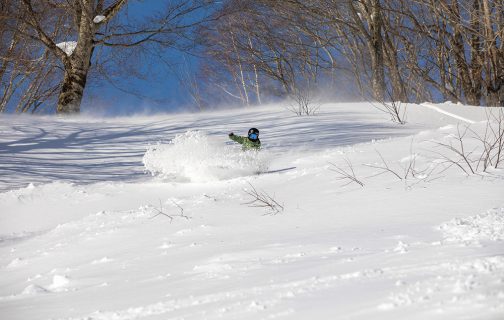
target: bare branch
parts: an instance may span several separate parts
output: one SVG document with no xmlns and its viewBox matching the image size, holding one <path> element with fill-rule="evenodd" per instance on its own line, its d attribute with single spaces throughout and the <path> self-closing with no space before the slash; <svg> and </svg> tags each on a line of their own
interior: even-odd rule
<svg viewBox="0 0 504 320">
<path fill-rule="evenodd" d="M 451 142 L 445 143 L 436 141 L 435 143 L 439 146 L 453 153 L 459 157 L 459 159 L 453 159 L 443 154 L 436 152 L 435 153 L 441 156 L 445 161 L 451 165 L 455 165 L 461 169 L 466 175 L 475 174 L 476 172 L 473 166 L 473 160 L 471 160 L 471 154 L 475 151 L 468 152 L 465 150 L 464 139 L 465 136 L 469 130 L 469 126 L 466 126 L 463 132 L 461 132 L 459 123 L 457 126 L 457 134 L 454 138 L 458 145 L 454 146 Z M 468 169 L 464 168 L 463 163 Z"/>
<path fill-rule="evenodd" d="M 339 176 L 335 179 L 340 180 L 348 180 L 348 182 L 342 186 L 346 186 L 352 183 L 356 183 L 362 187 L 364 187 L 364 183 L 356 177 L 356 175 L 354 171 L 352 163 L 346 158 L 345 157 L 345 161 L 347 165 L 348 169 L 348 170 L 343 169 L 339 167 L 335 164 L 334 163 L 330 163 L 330 164 L 333 168 L 329 170 L 336 172 Z"/>
<path fill-rule="evenodd" d="M 111 20 L 121 9 L 125 4 L 126 4 L 127 0 L 117 0 L 102 12 L 98 12 L 99 14 L 101 13 L 105 18 L 100 22 L 96 24 L 104 24 Z M 97 8 L 100 9 L 102 8 Z"/>
<path fill-rule="evenodd" d="M 179 210 L 179 214 L 168 214 L 164 212 L 161 200 L 159 200 L 159 209 L 155 207 L 152 208 L 158 213 L 151 217 L 151 219 L 152 219 L 160 215 L 164 216 L 170 219 L 170 223 L 173 222 L 174 218 L 178 217 L 183 218 L 187 220 L 188 220 L 192 219 L 190 217 L 184 214 L 184 209 L 178 204 L 175 201 L 171 200 L 172 204 L 178 208 Z"/>
<path fill-rule="evenodd" d="M 403 180 L 403 177 L 389 167 L 387 163 L 384 159 L 382 155 L 379 151 L 375 150 L 378 154 L 381 160 L 383 165 L 381 166 L 377 165 L 365 164 L 363 165 L 365 166 L 373 168 L 383 170 L 380 172 L 370 177 L 373 177 L 378 176 L 387 172 L 388 172 L 392 174 L 400 180 Z"/>
<path fill-rule="evenodd" d="M 263 191 L 259 191 L 250 183 L 248 183 L 251 188 L 251 190 L 244 189 L 244 192 L 252 197 L 251 201 L 244 203 L 244 204 L 252 207 L 265 208 L 268 212 L 264 215 L 275 215 L 279 213 L 284 211 L 284 206 L 278 203 L 274 198 Z"/>
</svg>

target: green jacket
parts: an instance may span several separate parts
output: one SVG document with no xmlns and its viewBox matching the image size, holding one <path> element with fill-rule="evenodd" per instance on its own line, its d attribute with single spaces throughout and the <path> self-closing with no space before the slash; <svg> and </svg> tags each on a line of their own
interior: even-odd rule
<svg viewBox="0 0 504 320">
<path fill-rule="evenodd" d="M 248 137 L 244 137 L 236 135 L 235 136 L 234 134 L 229 136 L 230 139 L 242 145 L 242 149 L 245 150 L 258 150 L 260 149 L 261 143 L 259 139 L 255 141 L 250 140 Z"/>
</svg>

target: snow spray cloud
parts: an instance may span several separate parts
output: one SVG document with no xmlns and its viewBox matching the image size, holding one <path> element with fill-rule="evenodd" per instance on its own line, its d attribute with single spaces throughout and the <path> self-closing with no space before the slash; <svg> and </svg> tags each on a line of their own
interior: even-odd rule
<svg viewBox="0 0 504 320">
<path fill-rule="evenodd" d="M 224 145 L 219 141 L 214 141 L 200 131 L 189 131 L 185 133 L 178 135 L 168 144 L 159 144 L 149 147 L 143 158 L 145 169 L 153 175 L 172 181 L 183 182 L 207 182 L 231 179 L 255 174 L 267 170 L 269 161 L 266 153 L 262 151 L 242 151 L 239 146 L 234 146 Z"/>
</svg>

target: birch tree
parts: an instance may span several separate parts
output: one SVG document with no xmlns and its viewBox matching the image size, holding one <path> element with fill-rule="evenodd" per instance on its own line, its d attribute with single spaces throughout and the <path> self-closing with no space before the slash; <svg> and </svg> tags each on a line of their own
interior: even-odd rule
<svg viewBox="0 0 504 320">
<path fill-rule="evenodd" d="M 199 0 L 162 2 L 163 10 L 154 13 L 140 21 L 134 21 L 125 17 L 119 17 L 121 12 L 127 11 L 128 0 L 21 0 L 12 8 L 19 19 L 25 23 L 15 26 L 17 32 L 27 38 L 35 41 L 57 59 L 58 65 L 63 71 L 57 102 L 56 112 L 66 114 L 80 112 L 80 107 L 93 62 L 93 57 L 97 47 L 118 48 L 160 47 L 164 48 L 177 46 L 192 28 L 206 19 L 209 15 L 204 11 L 213 5 L 212 1 Z M 151 2 L 138 2 L 136 6 L 142 6 L 148 9 Z"/>
<path fill-rule="evenodd" d="M 58 85 L 55 80 L 59 72 L 55 62 L 55 57 L 45 48 L 40 46 L 32 39 L 24 35 L 29 28 L 24 21 L 25 15 L 16 10 L 16 2 L 1 2 L 0 7 L 0 26 L 0 68 L 0 112 L 5 112 L 9 110 L 20 112 L 34 112 L 45 103 L 53 99 L 58 89 Z M 55 30 L 61 29 L 62 25 L 61 21 L 56 21 Z"/>
<path fill-rule="evenodd" d="M 460 101 L 473 105 L 482 105 L 493 106 L 504 105 L 504 50 L 503 46 L 504 26 L 504 2 L 500 0 L 463 0 L 451 1 L 419 0 L 404 0 L 405 5 L 395 13 L 406 18 L 403 26 L 405 45 L 415 63 L 407 65 L 409 70 L 423 78 L 424 82 L 432 85 L 434 89 L 442 93 L 444 99 Z M 411 30 L 406 30 L 409 25 Z"/>
<path fill-rule="evenodd" d="M 250 1 L 232 0 L 222 9 L 227 10 L 225 18 L 212 25 L 203 38 L 208 39 L 205 43 L 208 58 L 218 63 L 231 74 L 237 88 L 235 96 L 243 100 L 245 105 L 249 104 L 251 97 L 255 96 L 254 100 L 260 104 L 262 95 L 271 90 L 271 79 L 276 83 L 276 94 L 290 95 L 316 83 L 323 70 L 327 70 L 336 64 L 330 52 L 317 35 L 324 31 L 317 31 L 315 27 L 307 27 L 308 22 L 305 18 L 306 13 L 299 10 L 300 3 L 293 1 L 288 2 L 267 0 Z M 270 82 L 268 86 L 261 84 L 266 81 Z"/>
</svg>

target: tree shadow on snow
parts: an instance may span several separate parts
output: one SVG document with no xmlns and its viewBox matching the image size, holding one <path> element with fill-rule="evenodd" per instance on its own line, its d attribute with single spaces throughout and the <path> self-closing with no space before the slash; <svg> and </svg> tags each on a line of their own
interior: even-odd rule
<svg viewBox="0 0 504 320">
<path fill-rule="evenodd" d="M 314 151 L 397 136 L 411 134 L 413 131 L 384 120 L 382 116 L 362 117 L 362 113 L 343 111 L 331 111 L 312 117 L 299 117 L 284 111 L 274 112 L 252 112 L 234 117 L 223 114 L 206 114 L 205 118 L 190 116 L 174 116 L 156 120 L 149 118 L 123 124 L 109 121 L 105 123 L 96 122 L 69 122 L 58 119 L 45 120 L 38 126 L 32 118 L 13 118 L 15 124 L 8 125 L 4 121 L 3 128 L 8 134 L 0 136 L 0 193 L 15 188 L 24 187 L 29 183 L 45 183 L 60 181 L 83 184 L 104 181 L 135 181 L 146 177 L 142 159 L 148 145 L 161 140 L 165 142 L 179 134 L 191 130 L 201 130 L 225 143 L 228 132 L 233 131 L 238 134 L 245 134 L 250 126 L 260 126 L 262 141 L 265 149 L 278 155 L 293 149 L 306 149 Z"/>
<path fill-rule="evenodd" d="M 29 183 L 49 183 L 57 180 L 75 183 L 90 183 L 102 181 L 125 181 L 134 180 L 144 176 L 142 158 L 146 149 L 146 137 L 162 139 L 169 129 L 154 122 L 139 126 L 106 126 L 94 125 L 89 129 L 70 124 L 60 123 L 49 129 L 35 128 L 28 126 L 13 126 L 15 136 L 22 136 L 18 139 L 13 141 L 6 141 L 5 136 L 0 143 L 0 192 L 19 187 L 24 187 Z"/>
</svg>

